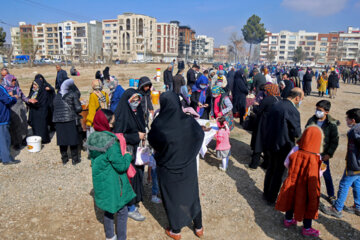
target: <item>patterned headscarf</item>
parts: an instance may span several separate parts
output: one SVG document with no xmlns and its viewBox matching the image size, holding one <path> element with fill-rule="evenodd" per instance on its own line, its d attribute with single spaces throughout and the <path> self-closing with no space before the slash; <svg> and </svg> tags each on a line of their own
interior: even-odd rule
<svg viewBox="0 0 360 240">
<path fill-rule="evenodd" d="M 212 94 L 220 94 L 225 92 L 221 87 L 217 86 L 213 86 L 211 90 Z"/>
<path fill-rule="evenodd" d="M 274 84 L 266 84 L 264 87 L 265 94 L 268 96 L 280 96 L 280 93 L 278 85 Z"/>
</svg>

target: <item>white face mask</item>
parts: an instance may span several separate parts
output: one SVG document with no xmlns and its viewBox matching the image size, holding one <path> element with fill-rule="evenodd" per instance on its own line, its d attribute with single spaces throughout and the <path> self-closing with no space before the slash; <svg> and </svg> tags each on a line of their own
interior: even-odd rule
<svg viewBox="0 0 360 240">
<path fill-rule="evenodd" d="M 322 111 L 318 110 L 315 111 L 315 116 L 319 119 L 323 118 L 325 115 L 326 114 Z"/>
<path fill-rule="evenodd" d="M 355 125 L 347 123 L 347 125 L 350 129 L 351 128 Z"/>
<path fill-rule="evenodd" d="M 201 90 L 202 89 L 204 89 L 208 86 L 206 85 L 200 85 Z"/>
</svg>

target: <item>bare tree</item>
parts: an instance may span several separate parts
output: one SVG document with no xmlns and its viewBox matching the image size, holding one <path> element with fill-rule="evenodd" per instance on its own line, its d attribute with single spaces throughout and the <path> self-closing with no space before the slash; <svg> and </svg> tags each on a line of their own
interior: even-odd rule
<svg viewBox="0 0 360 240">
<path fill-rule="evenodd" d="M 266 56 L 265 57 L 270 64 L 272 64 L 273 60 L 274 62 L 275 56 L 275 52 L 271 50 L 270 50 L 266 52 Z"/>
<path fill-rule="evenodd" d="M 81 65 L 82 68 L 84 63 L 83 54 L 83 48 L 82 44 L 75 44 L 75 55 L 78 56 L 80 65 Z"/>
<path fill-rule="evenodd" d="M 112 65 L 113 51 L 114 44 L 113 42 L 109 43 L 110 51 L 110 52 L 108 64 L 111 65 Z"/>
<path fill-rule="evenodd" d="M 337 61 L 341 61 L 343 57 L 345 52 L 346 52 L 345 49 L 346 51 L 345 47 L 341 46 L 338 46 L 336 50 L 336 59 Z"/>
<path fill-rule="evenodd" d="M 235 32 L 231 34 L 230 39 L 230 45 L 233 47 L 233 51 L 235 56 L 235 62 L 241 61 L 239 60 L 242 58 L 244 58 L 244 53 L 245 49 L 244 44 L 244 39 L 238 36 L 239 35 Z"/>
<path fill-rule="evenodd" d="M 321 55 L 319 53 L 315 53 L 314 56 L 313 55 L 315 66 L 319 60 L 320 58 L 321 60 Z"/>
<path fill-rule="evenodd" d="M 33 67 L 33 60 L 35 60 L 36 55 L 38 51 L 40 48 L 40 46 L 39 45 L 35 45 L 31 51 L 30 52 L 30 57 L 29 61 L 30 67 Z"/>
<path fill-rule="evenodd" d="M 13 58 L 14 47 L 11 45 L 7 47 L 5 46 L 1 47 L 0 51 L 2 55 L 3 54 L 7 57 L 8 65 L 7 67 L 10 69 L 12 67 L 11 62 L 12 56 Z"/>
</svg>

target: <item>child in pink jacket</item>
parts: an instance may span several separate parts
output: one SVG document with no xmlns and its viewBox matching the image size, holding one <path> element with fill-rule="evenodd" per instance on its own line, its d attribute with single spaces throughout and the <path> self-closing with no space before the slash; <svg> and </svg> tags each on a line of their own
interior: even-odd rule
<svg viewBox="0 0 360 240">
<path fill-rule="evenodd" d="M 221 117 L 217 119 L 217 124 L 219 128 L 219 129 L 215 136 L 216 140 L 216 148 L 217 158 L 222 159 L 222 164 L 220 164 L 219 169 L 223 171 L 227 170 L 229 158 L 231 153 L 230 151 L 231 147 L 229 137 L 230 139 L 230 130 L 224 118 L 222 117 Z"/>
</svg>

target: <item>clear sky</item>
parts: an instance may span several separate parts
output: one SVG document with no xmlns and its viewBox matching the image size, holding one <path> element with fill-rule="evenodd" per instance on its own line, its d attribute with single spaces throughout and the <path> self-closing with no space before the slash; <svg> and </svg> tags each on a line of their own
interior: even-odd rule
<svg viewBox="0 0 360 240">
<path fill-rule="evenodd" d="M 183 25 L 188 25 L 195 30 L 197 34 L 204 34 L 215 38 L 215 45 L 228 44 L 228 39 L 232 32 L 237 32 L 241 35 L 241 28 L 252 14 L 260 16 L 267 30 L 274 32 L 282 30 L 297 31 L 302 30 L 326 33 L 332 31 L 345 31 L 348 26 L 360 27 L 360 0 L 250 0 L 246 1 L 240 0 L 183 0 L 179 1 L 159 0 L 35 0 L 1 0 L 2 12 L 0 16 L 0 24 L 7 32 L 10 37 L 9 26 L 17 26 L 20 21 L 33 24 L 41 22 L 54 23 L 66 20 L 73 20 L 81 22 L 92 20 L 112 19 L 125 12 L 132 12 L 156 17 L 158 22 L 168 22 L 172 20 L 178 20 Z M 6 41 L 10 41 L 9 36 Z"/>
</svg>

